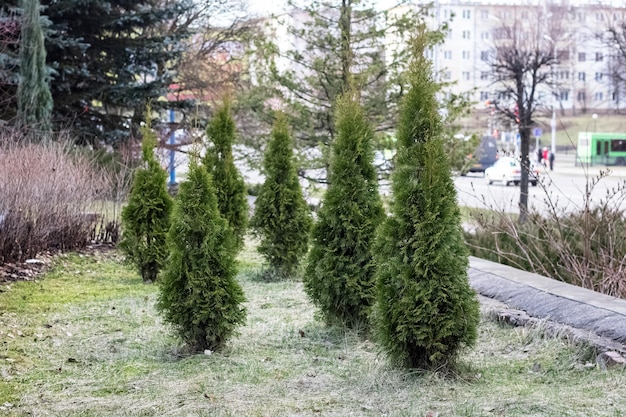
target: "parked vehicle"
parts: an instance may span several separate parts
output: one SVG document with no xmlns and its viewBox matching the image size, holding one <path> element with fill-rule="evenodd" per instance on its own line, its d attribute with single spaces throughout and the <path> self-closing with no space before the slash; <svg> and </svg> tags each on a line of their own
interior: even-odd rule
<svg viewBox="0 0 626 417">
<path fill-rule="evenodd" d="M 511 157 L 501 157 L 490 167 L 485 170 L 485 176 L 489 184 L 493 184 L 495 182 L 501 182 L 507 187 L 511 182 L 515 185 L 519 185 L 521 181 L 521 165 L 518 159 Z M 529 183 L 535 186 L 537 186 L 541 170 L 537 167 L 531 164 L 531 170 L 529 174 Z"/>
<path fill-rule="evenodd" d="M 476 149 L 473 155 L 468 156 L 474 160 L 469 167 L 468 172 L 485 172 L 485 170 L 496 162 L 498 158 L 496 138 L 490 136 L 483 136 L 479 145 Z"/>
</svg>

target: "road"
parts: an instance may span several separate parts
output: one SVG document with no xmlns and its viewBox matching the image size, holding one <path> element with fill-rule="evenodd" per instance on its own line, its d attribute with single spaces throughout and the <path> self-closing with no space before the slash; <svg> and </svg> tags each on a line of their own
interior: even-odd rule
<svg viewBox="0 0 626 417">
<path fill-rule="evenodd" d="M 558 212 L 572 212 L 584 207 L 586 189 L 590 189 L 589 200 L 592 207 L 608 200 L 611 206 L 618 206 L 626 210 L 626 167 L 610 167 L 609 172 L 603 178 L 599 179 L 601 171 L 607 172 L 607 167 L 590 167 L 586 168 L 574 166 L 573 156 L 570 161 L 563 157 L 560 167 L 557 163 L 553 172 L 545 170 L 537 187 L 529 186 L 529 207 L 533 207 L 543 213 L 550 211 L 552 206 Z M 498 210 L 517 213 L 520 193 L 520 187 L 497 184 L 489 185 L 481 172 L 455 178 L 459 204 L 465 206 Z"/>
</svg>

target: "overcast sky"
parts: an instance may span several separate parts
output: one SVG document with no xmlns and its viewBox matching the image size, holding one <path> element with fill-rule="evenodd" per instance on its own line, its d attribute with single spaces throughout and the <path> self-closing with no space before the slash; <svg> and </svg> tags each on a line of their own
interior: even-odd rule
<svg viewBox="0 0 626 417">
<path fill-rule="evenodd" d="M 250 11 L 256 14 L 261 15 L 268 15 L 272 13 L 277 13 L 284 10 L 287 0 L 248 0 L 250 9 Z M 392 6 L 398 2 L 397 0 L 373 0 L 374 4 L 381 8 L 387 8 Z"/>
</svg>

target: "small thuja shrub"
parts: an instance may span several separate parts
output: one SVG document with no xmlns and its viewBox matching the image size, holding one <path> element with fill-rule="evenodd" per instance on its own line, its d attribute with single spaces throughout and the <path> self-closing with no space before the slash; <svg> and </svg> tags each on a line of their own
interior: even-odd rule
<svg viewBox="0 0 626 417">
<path fill-rule="evenodd" d="M 172 225 L 168 235 L 170 255 L 160 281 L 160 293 L 157 306 L 164 316 L 165 320 L 173 325 L 179 336 L 194 350 L 219 350 L 239 326 L 245 322 L 246 312 L 242 304 L 245 300 L 242 289 L 235 279 L 236 271 L 236 244 L 230 228 L 218 210 L 215 192 L 211 179 L 205 168 L 197 164 L 195 157 L 192 157 L 187 181 L 181 183 L 172 218 Z"/>
<path fill-rule="evenodd" d="M 424 55 L 425 39 L 422 31 L 412 40 L 413 56 L 408 72 L 410 88 L 402 103 L 397 136 L 398 146 L 395 169 L 392 175 L 392 216 L 385 220 L 379 231 L 374 251 L 377 264 L 377 303 L 375 309 L 377 334 L 382 345 L 394 362 L 410 368 L 429 369 L 453 365 L 460 349 L 475 344 L 479 319 L 479 307 L 475 292 L 470 288 L 467 275 L 468 251 L 463 240 L 460 213 L 456 199 L 456 192 L 442 141 L 442 128 L 436 97 L 437 87 L 433 82 L 431 65 Z"/>
<path fill-rule="evenodd" d="M 155 157 L 154 148 L 157 142 L 155 134 L 147 123 L 142 129 L 142 154 L 143 166 L 139 167 L 135 172 L 127 206 L 122 210 L 122 237 L 119 246 L 130 262 L 136 266 L 145 282 L 155 282 L 167 256 L 166 235 L 170 225 L 170 219 L 173 203 L 166 186 L 167 174 Z"/>
<path fill-rule="evenodd" d="M 204 160 L 204 165 L 213 179 L 217 194 L 217 201 L 220 212 L 226 219 L 233 231 L 239 250 L 243 245 L 243 240 L 247 229 L 249 212 L 247 200 L 247 191 L 243 178 L 234 163 L 232 148 L 235 138 L 235 123 L 231 115 L 229 102 L 225 102 L 218 110 L 207 129 L 209 144 Z"/>
<path fill-rule="evenodd" d="M 374 266 L 372 248 L 375 232 L 384 217 L 383 205 L 378 192 L 377 173 L 373 163 L 373 151 L 371 146 L 373 132 L 365 117 L 354 92 L 347 92 L 336 103 L 336 123 L 338 134 L 332 147 L 329 171 L 330 184 L 324 196 L 312 234 L 312 246 L 305 271 L 304 288 L 309 297 L 320 310 L 327 323 L 340 323 L 352 328 L 366 328 L 371 307 L 375 298 Z"/>
<path fill-rule="evenodd" d="M 293 157 L 293 142 L 290 135 L 285 115 L 279 114 L 276 119 L 272 132 L 270 141 L 264 155 L 263 167 L 266 178 L 260 190 L 255 205 L 255 211 L 250 225 L 261 240 L 257 250 L 265 257 L 269 264 L 268 277 L 283 278 L 290 277 L 297 273 L 302 257 L 306 255 L 308 247 L 308 236 L 312 223 L 311 214 L 302 193 Z"/>
</svg>

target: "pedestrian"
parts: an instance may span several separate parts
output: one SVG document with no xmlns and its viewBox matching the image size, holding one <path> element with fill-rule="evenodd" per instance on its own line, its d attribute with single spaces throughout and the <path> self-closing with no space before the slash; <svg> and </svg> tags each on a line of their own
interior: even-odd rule
<svg viewBox="0 0 626 417">
<path fill-rule="evenodd" d="M 548 162 L 549 155 L 549 151 L 547 147 L 544 147 L 543 150 L 542 158 L 543 160 L 543 165 L 546 166 Z"/>
<path fill-rule="evenodd" d="M 553 171 L 554 162 L 555 158 L 555 156 L 554 152 L 550 151 L 548 156 L 549 160 L 549 165 L 550 171 Z"/>
<path fill-rule="evenodd" d="M 537 163 L 540 164 L 542 163 L 542 152 L 540 148 L 538 146 L 536 150 L 537 158 Z"/>
</svg>

